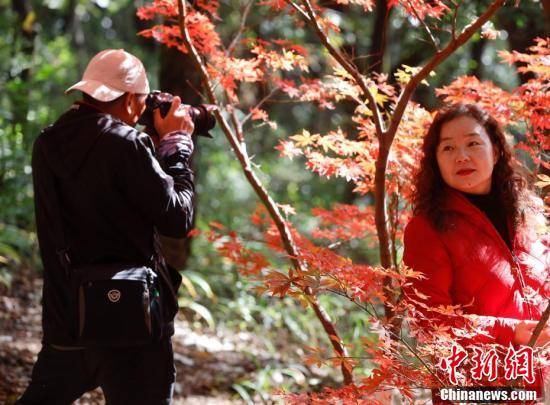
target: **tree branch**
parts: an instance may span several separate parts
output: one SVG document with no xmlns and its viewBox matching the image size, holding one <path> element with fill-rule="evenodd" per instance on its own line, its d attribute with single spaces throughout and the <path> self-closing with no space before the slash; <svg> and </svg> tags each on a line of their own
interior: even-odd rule
<svg viewBox="0 0 550 405">
<path fill-rule="evenodd" d="M 302 16 L 306 21 L 310 22 L 310 18 L 306 12 L 297 4 L 293 1 L 291 0 L 287 0 L 287 4 L 288 2 L 298 13 L 302 15 Z"/>
<path fill-rule="evenodd" d="M 533 347 L 534 347 L 535 344 L 542 331 L 547 325 L 546 325 L 550 317 L 550 300 L 549 298 L 547 306 L 545 310 L 541 316 L 541 318 L 536 326 L 528 343 L 528 346 Z"/>
<path fill-rule="evenodd" d="M 241 147 L 244 142 L 244 138 L 242 135 L 242 128 L 241 123 L 237 118 L 234 108 L 231 108 L 230 112 L 229 113 L 237 138 L 241 143 Z M 246 150 L 245 148 L 241 148 L 242 151 Z"/>
<path fill-rule="evenodd" d="M 461 5 L 457 4 L 454 0 L 451 0 L 451 1 L 455 8 L 454 9 L 452 24 L 452 26 L 451 37 L 453 41 L 456 40 L 456 29 L 458 13 L 458 10 L 460 6 Z"/>
</svg>

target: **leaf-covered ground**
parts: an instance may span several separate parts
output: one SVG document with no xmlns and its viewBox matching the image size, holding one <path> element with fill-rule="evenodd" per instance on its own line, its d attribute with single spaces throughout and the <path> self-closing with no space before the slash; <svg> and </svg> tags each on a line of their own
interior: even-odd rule
<svg viewBox="0 0 550 405">
<path fill-rule="evenodd" d="M 178 319 L 174 339 L 175 362 L 177 369 L 177 381 L 174 400 L 174 404 L 229 404 L 242 403 L 230 386 L 244 379 L 250 378 L 262 367 L 271 362 L 281 360 L 270 357 L 254 335 L 242 332 L 236 333 L 217 331 L 199 331 L 190 328 L 186 320 Z M 40 304 L 41 280 L 30 271 L 23 271 L 15 276 L 10 289 L 0 284 L 0 404 L 12 404 L 27 386 L 34 362 L 40 348 L 41 326 L 41 309 Z M 82 404 L 100 404 L 105 403 L 100 389 L 87 394 L 75 403 Z"/>
</svg>

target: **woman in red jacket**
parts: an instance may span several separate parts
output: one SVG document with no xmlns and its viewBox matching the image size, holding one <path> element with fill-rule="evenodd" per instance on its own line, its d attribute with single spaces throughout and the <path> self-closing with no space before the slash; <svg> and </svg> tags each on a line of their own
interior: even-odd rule
<svg viewBox="0 0 550 405">
<path fill-rule="evenodd" d="M 431 308 L 461 305 L 464 313 L 474 315 L 483 327 L 472 343 L 499 343 L 503 345 L 526 345 L 538 320 L 547 304 L 549 293 L 549 250 L 536 230 L 546 225 L 541 217 L 540 201 L 528 189 L 525 181 L 514 168 L 511 154 L 502 131 L 495 119 L 475 105 L 458 104 L 447 107 L 438 112 L 424 140 L 423 147 L 424 155 L 415 181 L 414 216 L 405 229 L 404 242 L 404 264 L 426 277 L 411 280 L 411 286 L 406 291 L 423 320 L 420 324 L 428 332 L 429 319 L 435 319 L 435 324 L 448 324 L 454 322 L 440 312 L 428 310 L 424 305 Z M 543 346 L 550 341 L 550 328 L 546 326 L 536 343 Z"/>
</svg>

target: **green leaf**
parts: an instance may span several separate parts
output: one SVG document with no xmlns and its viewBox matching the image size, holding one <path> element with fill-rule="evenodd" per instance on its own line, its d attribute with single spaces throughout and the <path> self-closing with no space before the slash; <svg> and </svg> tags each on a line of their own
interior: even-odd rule
<svg viewBox="0 0 550 405">
<path fill-rule="evenodd" d="M 204 292 L 207 297 L 211 299 L 215 299 L 215 294 L 214 294 L 210 285 L 206 280 L 207 279 L 203 278 L 199 273 L 188 271 L 185 274 L 189 280 L 193 282 L 194 284 L 199 286 Z"/>
<path fill-rule="evenodd" d="M 204 306 L 200 304 L 188 299 L 180 298 L 179 303 L 180 307 L 188 308 L 198 314 L 201 318 L 205 320 L 210 328 L 213 329 L 215 328 L 215 322 L 213 317 L 210 311 Z"/>
<path fill-rule="evenodd" d="M 231 387 L 233 388 L 246 403 L 251 405 L 254 404 L 251 397 L 243 386 L 239 384 L 233 384 Z"/>
<path fill-rule="evenodd" d="M 0 259 L 4 259 L 5 263 L 9 262 L 10 260 L 14 262 L 18 265 L 21 263 L 21 255 L 11 246 L 5 243 L 1 242 L 0 243 Z"/>
<path fill-rule="evenodd" d="M 198 295 L 194 286 L 190 279 L 187 276 L 183 275 L 182 276 L 182 283 L 185 287 L 189 294 L 192 298 L 197 298 L 197 294 Z"/>
</svg>

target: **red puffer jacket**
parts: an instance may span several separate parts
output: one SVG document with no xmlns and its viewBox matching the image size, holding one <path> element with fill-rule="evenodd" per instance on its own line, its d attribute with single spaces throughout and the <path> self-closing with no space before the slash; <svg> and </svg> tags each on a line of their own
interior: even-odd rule
<svg viewBox="0 0 550 405">
<path fill-rule="evenodd" d="M 422 294 L 429 297 L 426 303 L 431 307 L 454 305 L 464 305 L 464 313 L 485 316 L 486 331 L 494 338 L 494 342 L 507 346 L 512 342 L 514 327 L 520 320 L 539 319 L 547 301 L 550 267 L 549 249 L 539 239 L 528 243 L 522 242 L 510 226 L 510 234 L 513 241 L 513 251 L 510 250 L 488 218 L 461 193 L 453 189 L 448 189 L 446 207 L 455 214 L 452 218 L 453 226 L 447 231 L 436 231 L 427 218 L 421 215 L 413 218 L 405 229 L 404 242 L 404 263 L 413 270 L 424 273 L 426 279 L 412 279 L 412 287 Z M 412 288 L 405 291 L 419 299 Z M 479 342 L 491 342 L 480 334 Z"/>
</svg>

